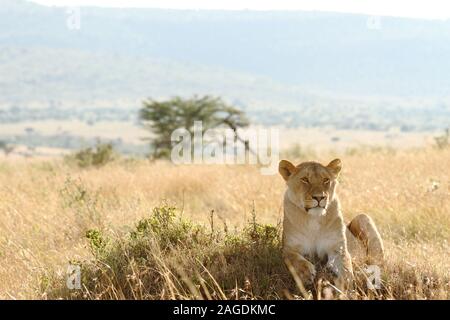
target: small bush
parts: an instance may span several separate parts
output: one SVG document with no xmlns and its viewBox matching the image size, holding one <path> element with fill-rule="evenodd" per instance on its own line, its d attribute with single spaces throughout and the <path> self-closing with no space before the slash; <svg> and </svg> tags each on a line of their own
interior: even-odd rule
<svg viewBox="0 0 450 320">
<path fill-rule="evenodd" d="M 131 231 L 115 239 L 110 239 L 97 230 L 88 230 L 86 236 L 93 255 L 92 259 L 81 263 L 83 290 L 71 291 L 64 288 L 64 279 L 48 288 L 46 293 L 50 298 L 99 299 L 150 299 L 205 298 L 217 299 L 234 298 L 244 299 L 257 298 L 283 298 L 283 289 L 295 290 L 295 285 L 281 258 L 279 230 L 275 227 L 252 222 L 240 232 L 230 234 L 212 230 L 181 218 L 174 207 L 162 206 L 154 209 L 150 217 L 138 221 Z"/>
<path fill-rule="evenodd" d="M 113 148 L 112 144 L 98 144 L 95 148 L 91 148 L 91 147 L 80 150 L 70 155 L 66 156 L 65 160 L 72 165 L 73 163 L 82 168 L 93 167 L 100 167 L 116 159 L 117 155 Z"/>
<path fill-rule="evenodd" d="M 450 145 L 450 129 L 446 129 L 444 133 L 440 136 L 435 137 L 434 140 L 435 138 L 436 147 L 439 149 L 444 149 L 449 147 Z"/>
<path fill-rule="evenodd" d="M 309 159 L 318 157 L 315 151 L 315 150 L 310 147 L 302 147 L 300 144 L 296 143 L 287 149 L 283 150 L 281 154 L 281 157 L 289 159 L 293 159 L 295 161 L 299 161 L 305 159 Z"/>
</svg>

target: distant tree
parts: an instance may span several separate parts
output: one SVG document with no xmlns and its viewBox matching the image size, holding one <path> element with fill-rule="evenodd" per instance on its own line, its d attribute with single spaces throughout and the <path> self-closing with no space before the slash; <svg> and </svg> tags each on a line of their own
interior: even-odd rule
<svg viewBox="0 0 450 320">
<path fill-rule="evenodd" d="M 144 125 L 151 131 L 153 135 L 150 139 L 153 146 L 153 156 L 156 158 L 165 158 L 169 157 L 171 148 L 171 136 L 173 131 L 179 128 L 185 128 L 193 135 L 194 121 L 202 121 L 202 133 L 209 129 L 221 127 L 226 127 L 233 130 L 235 139 L 241 141 L 248 151 L 249 142 L 241 138 L 238 133 L 238 129 L 246 127 L 250 124 L 243 111 L 236 108 L 223 102 L 221 98 L 208 96 L 199 97 L 195 96 L 187 100 L 178 96 L 166 101 L 156 101 L 152 99 L 143 102 L 143 106 L 140 111 L 139 116 Z"/>
<path fill-rule="evenodd" d="M 13 151 L 14 151 L 15 147 L 12 145 L 8 144 L 5 142 L 4 141 L 0 141 L 0 151 L 1 149 L 4 153 L 6 157 L 7 156 Z"/>
</svg>

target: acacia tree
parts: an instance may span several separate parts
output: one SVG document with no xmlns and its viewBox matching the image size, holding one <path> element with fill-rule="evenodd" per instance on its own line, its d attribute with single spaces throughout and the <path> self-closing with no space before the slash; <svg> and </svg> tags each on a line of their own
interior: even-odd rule
<svg viewBox="0 0 450 320">
<path fill-rule="evenodd" d="M 194 96 L 193 98 L 187 99 L 177 97 L 164 101 L 158 101 L 151 99 L 144 101 L 139 116 L 145 127 L 150 130 L 153 136 L 149 139 L 153 147 L 153 157 L 158 158 L 165 158 L 169 157 L 171 148 L 171 136 L 173 131 L 180 128 L 188 130 L 193 135 L 194 121 L 201 121 L 203 134 L 206 130 L 221 127 L 227 127 L 233 130 L 235 139 L 241 141 L 248 150 L 248 142 L 240 137 L 237 129 L 246 127 L 250 124 L 243 111 L 225 103 L 221 98 L 217 97 L 206 96 L 200 97 Z"/>
</svg>

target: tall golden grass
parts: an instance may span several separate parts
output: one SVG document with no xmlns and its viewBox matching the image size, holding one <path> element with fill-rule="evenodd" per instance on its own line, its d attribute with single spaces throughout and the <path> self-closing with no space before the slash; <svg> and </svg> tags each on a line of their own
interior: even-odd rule
<svg viewBox="0 0 450 320">
<path fill-rule="evenodd" d="M 25 160 L 13 162 L 0 161 L 0 299 L 36 299 L 57 298 L 52 290 L 60 284 L 64 285 L 65 274 L 69 261 L 88 261 L 93 259 L 93 252 L 85 235 L 88 230 L 94 229 L 119 242 L 139 221 L 150 216 L 153 209 L 165 202 L 175 205 L 183 218 L 208 226 L 213 215 L 215 228 L 238 233 L 255 214 L 259 223 L 276 225 L 282 220 L 282 197 L 285 184 L 278 175 L 263 177 L 257 167 L 206 165 L 176 166 L 163 162 L 150 163 L 143 160 L 118 160 L 100 168 L 81 169 L 65 164 L 62 160 L 46 161 Z M 404 151 L 382 150 L 362 150 L 340 155 L 344 166 L 338 191 L 346 220 L 360 213 L 367 213 L 373 217 L 385 242 L 387 261 L 383 276 L 384 288 L 381 298 L 402 299 L 450 299 L 450 169 L 450 150 L 436 150 L 431 148 Z M 218 275 L 219 270 L 211 270 L 211 286 L 216 295 L 212 296 L 200 290 L 183 274 L 189 267 L 180 271 L 177 277 L 164 268 L 165 254 L 161 253 L 159 269 L 166 282 L 158 296 L 139 295 L 137 290 L 130 297 L 113 290 L 114 294 L 91 296 L 85 292 L 84 298 L 196 298 L 225 298 L 242 297 L 235 293 L 253 284 L 239 283 L 232 272 L 227 282 L 236 282 L 236 292 L 227 292 L 222 285 L 225 275 Z M 285 292 L 245 295 L 249 298 L 294 298 L 299 292 Z M 273 280 L 279 289 L 290 281 L 283 275 Z M 174 292 L 177 279 L 185 279 L 185 291 Z M 334 154 L 318 154 L 316 160 L 328 162 Z M 171 254 L 180 258 L 193 259 L 181 250 Z M 205 250 L 220 250 L 211 244 L 205 244 Z M 360 295 L 355 298 L 371 298 L 376 296 Z M 61 298 L 71 297 L 61 292 Z"/>
</svg>

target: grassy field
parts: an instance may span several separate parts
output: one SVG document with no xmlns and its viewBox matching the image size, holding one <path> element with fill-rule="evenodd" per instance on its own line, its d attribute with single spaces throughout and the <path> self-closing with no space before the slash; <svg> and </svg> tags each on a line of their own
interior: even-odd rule
<svg viewBox="0 0 450 320">
<path fill-rule="evenodd" d="M 152 163 L 142 160 L 118 160 L 100 168 L 79 169 L 60 160 L 48 161 L 0 161 L 0 299 L 50 299 L 59 298 L 110 299 L 237 298 L 313 298 L 310 294 L 301 291 L 281 261 L 279 237 L 284 183 L 278 175 L 263 177 L 255 166 L 174 166 L 165 162 Z M 450 150 L 437 150 L 429 148 L 405 151 L 379 150 L 355 150 L 340 155 L 344 166 L 340 182 L 339 192 L 346 220 L 360 213 L 368 213 L 374 218 L 385 241 L 387 262 L 382 272 L 383 288 L 376 293 L 362 288 L 348 298 L 425 299 L 450 299 L 450 169 Z M 81 265 L 83 289 L 70 291 L 65 287 L 68 262 Z M 327 162 L 335 155 L 325 153 L 315 156 L 318 161 Z"/>
</svg>

